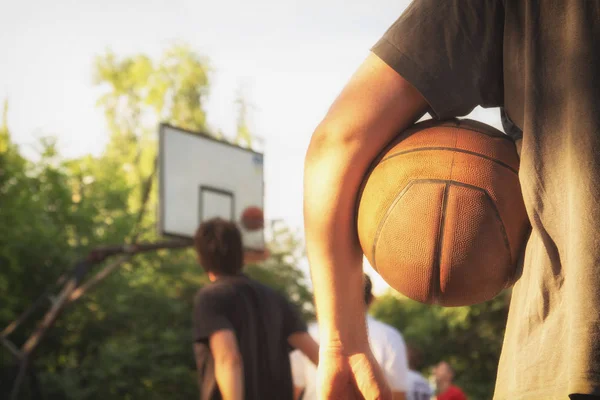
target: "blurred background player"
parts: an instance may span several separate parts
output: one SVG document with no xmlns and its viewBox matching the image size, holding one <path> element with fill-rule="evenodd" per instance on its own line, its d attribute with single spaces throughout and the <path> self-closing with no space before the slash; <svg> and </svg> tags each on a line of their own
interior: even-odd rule
<svg viewBox="0 0 600 400">
<path fill-rule="evenodd" d="M 296 348 L 315 364 L 318 358 L 318 346 L 306 331 L 306 326 L 299 313 L 284 297 L 273 290 L 243 275 L 243 251 L 240 231 L 234 223 L 219 219 L 212 219 L 201 224 L 193 238 L 200 263 L 207 273 L 211 283 L 199 290 L 194 303 L 194 350 L 197 366 L 201 400 L 217 399 L 230 400 L 284 400 L 293 398 L 293 389 L 289 358 L 289 351 Z"/>
<path fill-rule="evenodd" d="M 421 352 L 414 347 L 409 345 L 407 347 L 409 371 L 408 374 L 409 380 L 408 389 L 406 395 L 407 400 L 430 400 L 433 396 L 433 391 L 429 383 L 418 371 L 421 366 Z"/>
<path fill-rule="evenodd" d="M 409 382 L 409 373 L 406 346 L 402 335 L 394 328 L 373 318 L 367 314 L 367 322 L 370 346 L 377 361 L 381 367 L 392 390 L 394 400 L 405 400 Z M 296 399 L 317 400 L 317 370 L 314 364 L 297 350 L 290 354 Z M 375 298 L 372 293 L 372 283 L 370 277 L 364 273 L 364 296 L 365 306 L 367 310 Z M 316 322 L 312 322 L 308 328 L 309 334 L 318 341 L 318 326 Z"/>
<path fill-rule="evenodd" d="M 467 400 L 466 396 L 461 389 L 454 385 L 453 386 L 454 370 L 446 361 L 442 361 L 434 368 L 434 372 L 436 384 L 437 400 Z"/>
</svg>

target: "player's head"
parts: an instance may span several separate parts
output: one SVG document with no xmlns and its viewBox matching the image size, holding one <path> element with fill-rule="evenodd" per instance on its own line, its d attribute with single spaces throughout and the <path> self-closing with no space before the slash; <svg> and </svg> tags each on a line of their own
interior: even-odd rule
<svg viewBox="0 0 600 400">
<path fill-rule="evenodd" d="M 243 266 L 243 251 L 241 234 L 236 224 L 219 218 L 215 218 L 202 223 L 197 230 L 194 237 L 194 244 L 200 263 L 205 270 L 216 275 L 233 275 L 239 273 Z"/>
<path fill-rule="evenodd" d="M 366 305 L 369 306 L 373 300 L 374 298 L 373 294 L 372 293 L 372 282 L 370 278 L 367 274 L 364 274 L 364 300 Z"/>
<path fill-rule="evenodd" d="M 450 364 L 444 361 L 442 361 L 436 365 L 434 371 L 435 379 L 438 384 L 443 383 L 451 383 L 454 377 L 454 371 Z"/>
</svg>

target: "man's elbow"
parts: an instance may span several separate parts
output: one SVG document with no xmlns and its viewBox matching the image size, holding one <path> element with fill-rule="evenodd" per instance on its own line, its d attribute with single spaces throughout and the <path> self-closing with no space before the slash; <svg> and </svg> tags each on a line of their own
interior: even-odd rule
<svg viewBox="0 0 600 400">
<path fill-rule="evenodd" d="M 355 147 L 360 147 L 360 136 L 358 133 L 346 126 L 340 126 L 339 123 L 324 121 L 316 128 L 312 135 L 306 156 L 306 162 L 308 163 L 319 158 L 324 155 L 330 154 L 335 151 L 346 153 Z"/>
</svg>

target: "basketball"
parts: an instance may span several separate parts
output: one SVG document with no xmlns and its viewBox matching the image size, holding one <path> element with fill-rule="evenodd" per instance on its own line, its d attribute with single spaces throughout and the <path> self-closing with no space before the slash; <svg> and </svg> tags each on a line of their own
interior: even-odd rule
<svg viewBox="0 0 600 400">
<path fill-rule="evenodd" d="M 415 125 L 394 139 L 377 157 L 366 176 L 358 198 L 357 225 L 360 244 L 370 264 L 393 289 L 416 301 L 451 306 L 471 305 L 490 300 L 505 288 L 510 287 L 516 278 L 517 262 L 529 232 L 529 226 L 518 177 L 519 157 L 513 140 L 496 129 L 476 121 L 466 120 L 435 121 L 429 120 Z"/>
<path fill-rule="evenodd" d="M 245 209 L 242 215 L 242 224 L 245 229 L 249 231 L 253 231 L 261 229 L 264 227 L 264 217 L 262 209 L 258 207 L 251 206 Z"/>
</svg>

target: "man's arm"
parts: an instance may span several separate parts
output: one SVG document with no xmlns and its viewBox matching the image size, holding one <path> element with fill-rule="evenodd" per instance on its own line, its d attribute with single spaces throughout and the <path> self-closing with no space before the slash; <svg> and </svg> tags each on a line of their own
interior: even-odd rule
<svg viewBox="0 0 600 400">
<path fill-rule="evenodd" d="M 321 336 L 322 387 L 328 386 L 323 396 L 349 395 L 339 372 L 341 367 L 352 369 L 355 381 L 361 392 L 372 391 L 374 396 L 383 396 L 385 384 L 371 354 L 368 344 L 362 284 L 362 253 L 358 240 L 355 223 L 355 209 L 359 187 L 372 161 L 389 141 L 424 114 L 427 104 L 417 90 L 374 54 L 370 54 L 355 73 L 329 110 L 325 118 L 314 132 L 305 158 L 304 209 L 307 252 L 310 264 Z M 362 372 L 364 381 L 357 377 Z"/>
<path fill-rule="evenodd" d="M 370 54 L 359 68 L 332 106 L 324 119 L 313 134 L 305 160 L 304 207 L 307 250 L 310 263 L 318 316 L 321 329 L 322 345 L 338 344 L 346 348 L 367 343 L 364 301 L 362 291 L 362 252 L 358 242 L 355 224 L 355 209 L 359 187 L 372 161 L 389 141 L 419 118 L 426 111 L 426 102 L 416 89 L 374 54 Z"/>
<path fill-rule="evenodd" d="M 209 341 L 210 348 L 215 362 L 215 377 L 223 400 L 243 400 L 244 394 L 244 386 L 243 363 L 241 355 L 239 351 L 236 337 L 233 331 L 229 330 L 219 330 L 211 335 Z"/>
<path fill-rule="evenodd" d="M 210 354 L 210 349 L 205 343 L 195 342 L 193 345 L 193 351 L 196 365 L 197 375 L 197 383 L 199 390 L 200 388 L 199 398 L 203 399 L 204 393 L 212 390 L 204 387 L 205 383 L 205 374 L 208 369 L 213 370 L 213 360 Z"/>
<path fill-rule="evenodd" d="M 288 337 L 288 342 L 293 348 L 297 349 L 305 355 L 313 364 L 318 365 L 319 350 L 319 346 L 311 336 L 306 332 L 298 332 L 294 333 Z"/>
</svg>

